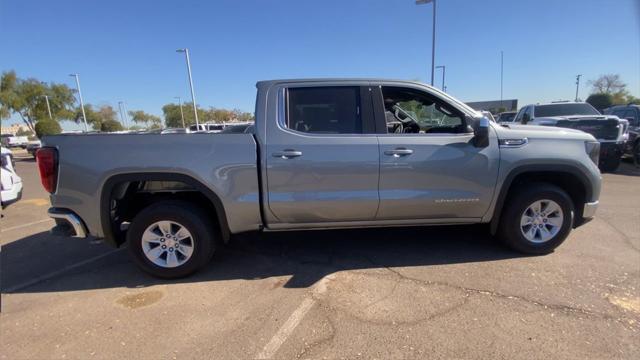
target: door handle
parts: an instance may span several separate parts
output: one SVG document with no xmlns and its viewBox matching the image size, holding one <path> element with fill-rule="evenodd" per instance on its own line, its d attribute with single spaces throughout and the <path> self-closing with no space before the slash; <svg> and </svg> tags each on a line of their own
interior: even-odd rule
<svg viewBox="0 0 640 360">
<path fill-rule="evenodd" d="M 395 148 L 397 149 L 389 150 L 385 151 L 384 154 L 387 155 L 396 157 L 407 156 L 413 154 L 413 150 L 404 148 Z"/>
<path fill-rule="evenodd" d="M 302 156 L 302 152 L 291 149 L 285 149 L 285 150 L 278 152 L 274 152 L 272 155 L 273 157 L 285 159 L 289 159 L 297 157 Z"/>
</svg>

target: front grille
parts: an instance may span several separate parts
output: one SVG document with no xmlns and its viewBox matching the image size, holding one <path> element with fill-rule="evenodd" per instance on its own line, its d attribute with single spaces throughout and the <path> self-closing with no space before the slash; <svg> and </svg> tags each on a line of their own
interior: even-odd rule
<svg viewBox="0 0 640 360">
<path fill-rule="evenodd" d="M 565 128 L 569 128 L 583 131 L 593 135 L 596 139 L 611 140 L 617 140 L 619 133 L 618 121 L 614 119 L 610 119 L 608 120 L 562 120 L 557 122 L 556 126 Z"/>
</svg>

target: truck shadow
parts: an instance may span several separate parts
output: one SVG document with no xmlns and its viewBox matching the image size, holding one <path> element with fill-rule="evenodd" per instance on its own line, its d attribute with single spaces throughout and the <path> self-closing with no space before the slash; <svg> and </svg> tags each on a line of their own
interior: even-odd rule
<svg viewBox="0 0 640 360">
<path fill-rule="evenodd" d="M 27 293 L 73 291 L 122 287 L 127 288 L 138 288 L 161 284 L 220 281 L 227 280 L 255 280 L 278 276 L 291 276 L 283 287 L 290 288 L 301 288 L 311 286 L 328 274 L 348 270 L 394 267 L 416 267 L 502 260 L 523 256 L 505 248 L 490 237 L 485 226 L 450 226 L 448 227 L 372 229 L 248 234 L 235 237 L 227 247 L 217 253 L 212 262 L 198 273 L 190 277 L 176 280 L 163 280 L 152 277 L 140 271 L 130 260 L 126 250 L 116 251 L 103 244 L 82 239 L 57 238 L 43 232 L 4 245 L 0 254 L 2 269 L 1 277 L 3 293 Z"/>
</svg>

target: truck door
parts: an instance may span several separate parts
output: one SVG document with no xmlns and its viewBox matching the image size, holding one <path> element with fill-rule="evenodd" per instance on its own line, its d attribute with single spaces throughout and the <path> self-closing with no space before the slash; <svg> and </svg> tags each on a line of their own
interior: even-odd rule
<svg viewBox="0 0 640 360">
<path fill-rule="evenodd" d="M 374 88 L 372 96 L 377 118 L 383 118 L 388 132 L 379 136 L 381 165 L 379 186 L 380 202 L 377 220 L 414 219 L 477 219 L 483 216 L 488 209 L 493 195 L 498 172 L 499 152 L 496 136 L 490 127 L 490 145 L 481 149 L 473 144 L 473 134 L 467 125 L 464 113 L 440 97 L 420 89 L 400 87 L 379 86 Z"/>
<path fill-rule="evenodd" d="M 268 191 L 268 209 L 275 218 L 273 222 L 285 224 L 309 224 L 335 222 L 374 220 L 378 205 L 379 154 L 369 86 L 318 86 L 296 83 L 295 87 L 284 86 L 276 90 L 278 98 L 277 121 L 267 122 L 266 153 L 266 187 Z"/>
</svg>

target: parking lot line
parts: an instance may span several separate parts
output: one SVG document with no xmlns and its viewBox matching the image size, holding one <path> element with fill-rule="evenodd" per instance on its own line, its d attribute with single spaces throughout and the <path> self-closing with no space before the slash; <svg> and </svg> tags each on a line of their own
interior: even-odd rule
<svg viewBox="0 0 640 360">
<path fill-rule="evenodd" d="M 293 332 L 297 326 L 315 303 L 314 298 L 305 298 L 298 308 L 295 310 L 283 325 L 256 357 L 258 359 L 271 359 L 282 345 Z"/>
<path fill-rule="evenodd" d="M 38 277 L 30 280 L 26 282 L 8 288 L 3 291 L 5 293 L 9 293 L 14 292 L 41 282 L 52 278 L 74 269 L 82 266 L 110 255 L 114 253 L 119 252 L 125 248 L 120 248 L 90 258 L 80 262 L 70 265 L 58 270 Z"/>
<path fill-rule="evenodd" d="M 0 233 L 2 233 L 27 227 L 38 224 L 46 222 L 53 221 L 53 219 L 49 218 L 47 219 L 45 219 L 29 223 L 25 224 L 18 225 L 16 226 L 10 227 L 0 230 Z"/>
<path fill-rule="evenodd" d="M 316 283 L 312 290 L 312 296 L 305 298 L 295 311 L 290 316 L 284 324 L 265 346 L 261 352 L 255 357 L 258 359 L 271 359 L 303 319 L 316 302 L 316 300 L 313 296 L 320 297 L 327 292 L 328 283 L 334 279 L 334 275 L 332 274 L 324 277 Z"/>
</svg>

